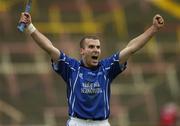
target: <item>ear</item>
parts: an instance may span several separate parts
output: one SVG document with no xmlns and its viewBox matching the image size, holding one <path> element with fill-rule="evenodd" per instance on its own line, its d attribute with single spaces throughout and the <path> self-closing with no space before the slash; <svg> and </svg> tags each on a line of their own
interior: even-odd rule
<svg viewBox="0 0 180 126">
<path fill-rule="evenodd" d="M 80 55 L 83 55 L 84 53 L 84 48 L 80 48 Z"/>
</svg>

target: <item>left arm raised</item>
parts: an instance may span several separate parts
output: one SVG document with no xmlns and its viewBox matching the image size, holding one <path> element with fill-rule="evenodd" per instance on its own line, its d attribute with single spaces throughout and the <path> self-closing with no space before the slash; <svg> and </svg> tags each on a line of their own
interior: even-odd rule
<svg viewBox="0 0 180 126">
<path fill-rule="evenodd" d="M 143 33 L 137 37 L 131 40 L 125 48 L 121 51 L 119 55 L 120 57 L 120 64 L 122 64 L 126 62 L 130 56 L 143 47 L 153 36 L 156 33 L 164 26 L 164 20 L 161 16 L 157 14 L 158 15 L 155 15 L 153 19 L 153 23 L 151 27 L 150 27 Z"/>
</svg>

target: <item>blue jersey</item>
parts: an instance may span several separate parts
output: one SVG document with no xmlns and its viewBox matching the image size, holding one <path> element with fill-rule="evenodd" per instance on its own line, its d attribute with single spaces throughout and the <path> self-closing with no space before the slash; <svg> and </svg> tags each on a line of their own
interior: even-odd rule
<svg viewBox="0 0 180 126">
<path fill-rule="evenodd" d="M 53 68 L 58 74 L 62 76 L 62 77 L 67 84 L 67 95 L 69 111 L 69 116 L 83 119 L 102 120 L 106 119 L 109 117 L 110 111 L 110 84 L 115 77 L 120 73 L 125 70 L 126 66 L 126 62 L 125 64 L 119 64 L 119 53 L 112 55 L 112 56 L 105 59 L 101 60 L 96 68 L 91 69 L 84 66 L 82 62 L 69 57 L 63 53 L 61 52 L 60 58 L 59 58 L 58 62 L 54 63 L 52 63 Z"/>
</svg>

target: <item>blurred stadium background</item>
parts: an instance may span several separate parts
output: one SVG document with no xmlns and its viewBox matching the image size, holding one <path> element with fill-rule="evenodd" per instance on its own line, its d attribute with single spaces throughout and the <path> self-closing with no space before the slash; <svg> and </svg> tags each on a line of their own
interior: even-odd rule
<svg viewBox="0 0 180 126">
<path fill-rule="evenodd" d="M 34 25 L 51 40 L 56 47 L 60 48 L 72 57 L 79 58 L 79 41 L 84 35 L 95 34 L 101 37 L 103 51 L 102 58 L 109 55 L 121 49 L 133 38 L 143 32 L 146 28 L 152 24 L 152 17 L 157 13 L 161 14 L 164 18 L 166 22 L 165 28 L 159 33 L 140 51 L 131 58 L 128 63 L 128 69 L 115 80 L 112 85 L 111 108 L 111 114 L 110 121 L 113 126 L 159 126 L 161 108 L 168 103 L 173 103 L 180 106 L 180 0 L 87 0 L 33 0 L 32 17 Z M 28 35 L 20 33 L 16 29 L 20 14 L 25 6 L 25 0 L 0 0 L 0 126 L 61 126 L 65 125 L 67 118 L 66 88 L 64 82 L 56 73 L 52 71 L 50 59 L 33 41 Z"/>
</svg>

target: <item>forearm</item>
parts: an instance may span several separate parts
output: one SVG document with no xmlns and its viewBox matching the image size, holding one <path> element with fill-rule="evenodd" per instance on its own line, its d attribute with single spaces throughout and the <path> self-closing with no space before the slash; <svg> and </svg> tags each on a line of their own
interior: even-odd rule
<svg viewBox="0 0 180 126">
<path fill-rule="evenodd" d="M 38 46 L 48 53 L 53 60 L 56 61 L 58 60 L 60 53 L 60 51 L 52 45 L 51 41 L 45 36 L 37 30 L 35 30 L 32 34 L 31 32 L 31 36 L 36 43 L 37 45 L 38 43 Z"/>
<path fill-rule="evenodd" d="M 129 42 L 127 46 L 127 48 L 130 48 L 132 54 L 133 53 L 134 53 L 143 47 L 153 36 L 158 30 L 153 24 L 150 28 L 149 28 L 143 33 Z"/>
<path fill-rule="evenodd" d="M 22 13 L 21 16 L 20 21 L 18 22 L 22 22 L 25 23 L 27 27 L 26 30 L 29 35 L 31 35 L 35 42 L 45 51 L 49 54 L 52 60 L 57 61 L 58 61 L 60 55 L 60 51 L 52 45 L 51 41 L 45 36 L 36 29 L 32 23 L 31 16 L 30 14 L 25 12 L 26 13 Z"/>
<path fill-rule="evenodd" d="M 131 55 L 143 47 L 153 36 L 157 32 L 164 26 L 164 19 L 158 14 L 154 16 L 153 19 L 153 23 L 151 27 L 150 27 L 143 33 L 129 42 L 127 46 L 120 52 L 120 56 L 119 54 L 121 61 L 120 59 L 120 63 L 122 63 L 126 62 Z"/>
<path fill-rule="evenodd" d="M 49 55 L 51 47 L 53 46 L 50 40 L 37 30 L 35 31 L 31 34 L 31 36 L 33 39 L 39 46 L 41 48 L 47 52 Z"/>
</svg>

